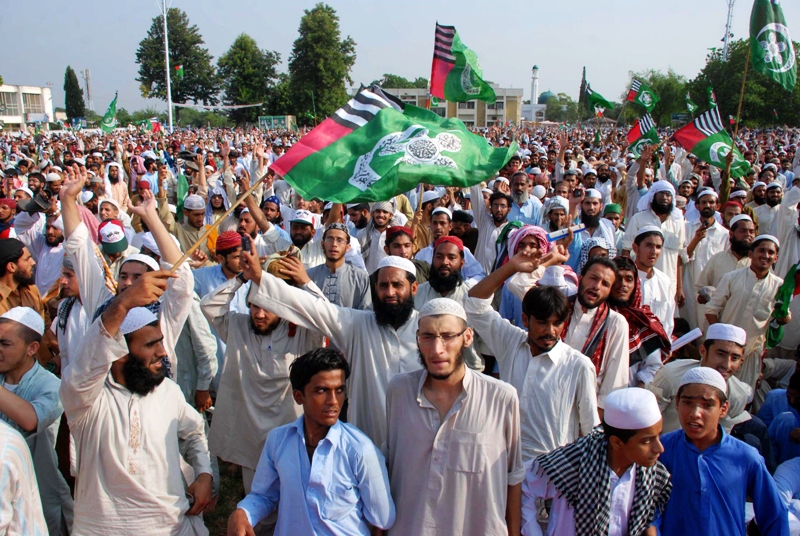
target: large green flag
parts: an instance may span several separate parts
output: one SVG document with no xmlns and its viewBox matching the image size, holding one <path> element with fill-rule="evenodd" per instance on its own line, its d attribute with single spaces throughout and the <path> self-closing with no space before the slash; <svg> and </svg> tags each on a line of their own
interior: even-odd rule
<svg viewBox="0 0 800 536">
<path fill-rule="evenodd" d="M 431 84 L 430 92 L 435 97 L 454 102 L 463 102 L 475 99 L 486 101 L 490 104 L 496 102 L 496 94 L 490 85 L 482 79 L 483 75 L 476 54 L 463 44 L 458 33 L 453 26 L 444 26 L 437 23 L 435 35 L 435 45 L 432 65 Z"/>
<path fill-rule="evenodd" d="M 750 42 L 751 58 L 754 69 L 773 79 L 788 91 L 792 91 L 796 83 L 796 57 L 793 44 L 779 0 L 755 0 L 751 13 L 750 26 Z"/>
<path fill-rule="evenodd" d="M 738 178 L 746 175 L 750 170 L 750 165 L 734 145 L 732 140 L 724 128 L 717 108 L 713 108 L 702 114 L 673 134 L 673 139 L 687 151 L 696 155 L 700 159 L 722 170 L 726 167 L 726 157 L 730 151 L 734 152 L 730 173 L 731 178 Z"/>
<path fill-rule="evenodd" d="M 651 112 L 660 99 L 649 86 L 637 79 L 633 79 L 629 92 L 627 96 L 627 101 L 636 103 L 646 108 L 647 112 Z"/>
<path fill-rule="evenodd" d="M 101 121 L 100 128 L 107 134 L 112 132 L 117 125 L 116 114 L 117 94 L 116 92 L 114 97 Z"/>
<path fill-rule="evenodd" d="M 518 150 L 516 142 L 505 148 L 492 148 L 484 137 L 471 133 L 459 119 L 445 119 L 430 111 L 404 103 L 375 85 L 361 90 L 343 107 L 292 146 L 271 168 L 305 198 L 316 198 L 343 203 L 383 201 L 413 189 L 421 182 L 436 185 L 467 187 L 492 178 Z"/>
<path fill-rule="evenodd" d="M 693 115 L 696 111 L 697 111 L 698 107 L 692 100 L 690 96 L 690 94 L 687 90 L 686 99 L 686 103 L 688 111 Z"/>
<path fill-rule="evenodd" d="M 589 106 L 595 110 L 600 109 L 614 109 L 614 105 L 608 101 L 601 95 L 591 89 L 590 85 L 587 84 L 586 91 Z"/>
<path fill-rule="evenodd" d="M 644 146 L 649 145 L 657 145 L 660 140 L 657 132 L 656 125 L 649 114 L 644 115 L 626 135 L 629 144 L 628 149 L 637 159 L 640 155 Z"/>
</svg>

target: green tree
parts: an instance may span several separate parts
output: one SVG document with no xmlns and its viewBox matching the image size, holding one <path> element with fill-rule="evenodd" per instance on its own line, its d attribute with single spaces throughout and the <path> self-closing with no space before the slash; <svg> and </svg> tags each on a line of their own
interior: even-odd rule
<svg viewBox="0 0 800 536">
<path fill-rule="evenodd" d="M 204 41 L 196 25 L 190 25 L 189 19 L 186 13 L 176 8 L 169 8 L 167 16 L 171 75 L 171 90 L 173 102 L 183 103 L 189 101 L 216 104 L 220 83 L 208 49 L 203 47 Z M 164 54 L 163 16 L 154 17 L 146 37 L 140 42 L 136 55 L 136 62 L 139 66 L 139 76 L 136 80 L 140 83 L 140 89 L 143 97 L 167 100 Z M 174 68 L 178 65 L 184 65 L 184 78 L 175 77 Z"/>
<path fill-rule="evenodd" d="M 349 37 L 341 39 L 338 16 L 332 7 L 319 3 L 311 10 L 306 10 L 299 27 L 299 38 L 295 40 L 289 62 L 290 88 L 297 117 L 301 121 L 313 113 L 317 122 L 330 115 L 347 101 L 346 82 L 352 84 L 350 73 L 356 58 L 354 41 Z"/>
<path fill-rule="evenodd" d="M 267 101 L 278 79 L 276 67 L 280 62 L 280 53 L 259 49 L 255 40 L 247 34 L 242 33 L 236 39 L 227 52 L 218 59 L 218 71 L 221 79 L 224 92 L 223 102 L 228 105 L 252 104 Z M 231 111 L 229 115 L 237 124 L 257 121 L 260 108 L 245 108 Z"/>
<path fill-rule="evenodd" d="M 66 112 L 70 121 L 74 118 L 85 117 L 86 111 L 83 93 L 76 74 L 71 66 L 67 66 L 64 79 L 65 102 Z"/>
<path fill-rule="evenodd" d="M 706 91 L 709 86 L 713 87 L 723 124 L 728 125 L 728 115 L 736 116 L 739 101 L 746 58 L 749 53 L 749 41 L 744 39 L 729 43 L 729 60 L 724 62 L 719 51 L 713 51 L 706 57 L 706 64 L 697 77 L 687 84 L 687 88 L 691 93 L 693 100 L 700 108 L 695 115 L 705 112 L 709 108 L 706 97 Z M 792 126 L 800 126 L 800 85 L 796 86 L 792 93 L 788 92 L 770 78 L 750 68 L 747 73 L 741 115 L 741 120 L 745 125 L 754 127 L 771 125 L 776 122 L 775 111 L 778 116 L 778 122 Z M 800 56 L 800 45 L 794 41 L 795 52 Z"/>
<path fill-rule="evenodd" d="M 131 113 L 124 108 L 119 108 L 116 115 L 117 121 L 119 127 L 125 127 L 132 123 Z"/>
<path fill-rule="evenodd" d="M 586 79 L 586 68 L 584 65 L 583 69 L 581 82 L 579 92 L 579 97 L 578 102 L 579 106 L 587 110 L 588 110 L 588 107 L 586 95 L 587 82 Z"/>
<path fill-rule="evenodd" d="M 626 104 L 623 118 L 628 122 L 644 115 L 647 111 L 643 106 L 626 101 L 630 84 L 634 78 L 643 82 L 653 90 L 660 99 L 650 114 L 652 118 L 658 125 L 663 126 L 669 125 L 672 113 L 679 113 L 686 112 L 685 98 L 687 81 L 685 77 L 677 74 L 670 68 L 666 73 L 650 69 L 646 71 L 629 73 L 630 79 L 621 97 L 622 102 Z"/>
<path fill-rule="evenodd" d="M 370 84 L 377 84 L 385 88 L 428 88 L 428 79 L 422 77 L 418 77 L 413 81 L 398 75 L 387 73 L 379 80 L 375 80 Z"/>
<path fill-rule="evenodd" d="M 279 73 L 277 82 L 269 93 L 263 109 L 266 115 L 296 115 L 293 107 L 289 76 L 285 73 Z"/>
<path fill-rule="evenodd" d="M 574 101 L 571 97 L 564 93 L 560 93 L 546 100 L 545 119 L 549 121 L 573 123 L 577 122 L 581 116 L 578 103 Z"/>
</svg>

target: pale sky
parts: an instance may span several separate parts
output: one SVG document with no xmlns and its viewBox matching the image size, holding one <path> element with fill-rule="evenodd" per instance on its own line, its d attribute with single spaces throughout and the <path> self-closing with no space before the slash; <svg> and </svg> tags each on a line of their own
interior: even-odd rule
<svg viewBox="0 0 800 536">
<path fill-rule="evenodd" d="M 661 2 L 625 0 L 481 0 L 406 0 L 392 3 L 385 0 L 329 0 L 339 14 L 342 33 L 355 39 L 357 59 L 351 75 L 356 85 L 370 82 L 388 72 L 410 78 L 429 77 L 436 20 L 456 27 L 464 43 L 478 54 L 486 78 L 505 87 L 523 87 L 525 100 L 530 98 L 531 66 L 540 66 L 539 91 L 564 92 L 577 99 L 583 65 L 592 88 L 610 100 L 619 100 L 631 71 L 670 68 L 692 79 L 704 65 L 708 47 L 722 46 L 727 10 L 727 0 L 669 0 Z M 131 111 L 149 106 L 165 110 L 163 101 L 142 98 L 135 78 L 139 75 L 134 53 L 160 9 L 158 0 L 80 0 L 68 4 L 55 0 L 33 0 L 20 9 L 11 9 L 11 0 L 0 0 L 3 57 L 0 72 L 6 84 L 44 86 L 51 82 L 55 106 L 64 106 L 63 79 L 67 64 L 77 71 L 88 68 L 91 74 L 94 108 L 101 115 L 118 89 L 119 106 Z M 197 25 L 215 62 L 242 31 L 254 37 L 261 48 L 280 52 L 284 71 L 303 11 L 316 5 L 312 0 L 285 2 L 249 0 L 172 0 L 171 6 L 186 11 L 191 22 Z M 732 23 L 734 39 L 747 36 L 752 0 L 737 0 Z M 785 1 L 782 7 L 795 40 L 800 39 L 800 1 Z"/>
</svg>

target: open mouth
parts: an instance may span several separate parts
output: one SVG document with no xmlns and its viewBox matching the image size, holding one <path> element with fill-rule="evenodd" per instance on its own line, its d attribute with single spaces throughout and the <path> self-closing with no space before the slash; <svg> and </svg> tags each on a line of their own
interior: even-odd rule
<svg viewBox="0 0 800 536">
<path fill-rule="evenodd" d="M 698 423 L 687 423 L 686 427 L 688 430 L 697 431 L 701 431 L 704 429 L 703 428 L 702 424 Z"/>
</svg>

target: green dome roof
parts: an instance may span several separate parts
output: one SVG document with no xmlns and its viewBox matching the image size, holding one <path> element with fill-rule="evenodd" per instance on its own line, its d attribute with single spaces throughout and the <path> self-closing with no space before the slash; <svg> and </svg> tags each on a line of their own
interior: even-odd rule
<svg viewBox="0 0 800 536">
<path fill-rule="evenodd" d="M 537 103 L 541 105 L 546 104 L 549 99 L 556 96 L 555 94 L 548 90 L 548 91 L 544 92 L 539 95 Z"/>
</svg>

